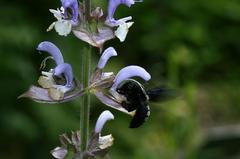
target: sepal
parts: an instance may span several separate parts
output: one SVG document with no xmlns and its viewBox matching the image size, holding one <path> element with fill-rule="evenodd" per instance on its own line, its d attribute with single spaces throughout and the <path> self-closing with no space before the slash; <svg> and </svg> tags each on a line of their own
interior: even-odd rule
<svg viewBox="0 0 240 159">
<path fill-rule="evenodd" d="M 17 98 L 29 98 L 36 102 L 41 103 L 50 103 L 48 104 L 62 103 L 70 101 L 75 99 L 83 95 L 85 91 L 84 90 L 78 81 L 75 80 L 75 85 L 74 89 L 66 93 L 65 93 L 63 97 L 57 100 L 56 99 L 52 99 L 50 94 L 49 93 L 49 89 L 42 88 L 38 86 L 34 86 L 34 85 L 29 88 L 29 90 L 24 93 Z"/>
</svg>

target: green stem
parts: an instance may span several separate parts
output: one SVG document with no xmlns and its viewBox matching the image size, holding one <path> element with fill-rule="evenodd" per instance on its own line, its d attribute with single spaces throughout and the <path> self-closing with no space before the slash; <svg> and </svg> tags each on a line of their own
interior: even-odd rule
<svg viewBox="0 0 240 159">
<path fill-rule="evenodd" d="M 85 15 L 85 21 L 87 22 L 89 20 L 91 11 L 91 0 L 82 0 L 84 1 Z"/>
<path fill-rule="evenodd" d="M 82 97 L 80 115 L 80 121 L 81 139 L 81 151 L 83 152 L 87 148 L 89 129 L 89 123 L 90 105 L 90 93 L 88 89 L 86 89 L 85 95 Z M 81 80 L 85 89 L 87 87 L 89 86 L 90 75 L 91 69 L 91 50 L 90 46 L 84 49 L 82 53 L 82 71 Z"/>
<path fill-rule="evenodd" d="M 86 89 L 85 94 L 82 98 L 81 105 L 80 115 L 80 119 L 81 143 L 81 152 L 85 151 L 87 148 L 89 133 L 89 125 L 90 107 L 90 94 L 89 89 Z M 91 62 L 91 47 L 90 45 L 84 49 L 82 53 L 82 68 L 81 81 L 83 85 L 84 89 L 88 87 L 90 82 Z M 85 12 L 85 21 L 87 29 L 89 27 L 88 22 L 90 16 L 91 6 L 91 0 L 83 0 L 84 4 Z"/>
</svg>

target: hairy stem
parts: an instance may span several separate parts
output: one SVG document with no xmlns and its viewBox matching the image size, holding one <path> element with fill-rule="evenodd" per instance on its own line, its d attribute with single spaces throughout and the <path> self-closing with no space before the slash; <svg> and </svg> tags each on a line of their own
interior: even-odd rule
<svg viewBox="0 0 240 159">
<path fill-rule="evenodd" d="M 86 22 L 89 20 L 91 11 L 91 0 L 83 0 L 84 2 L 85 14 L 85 18 Z"/>
<path fill-rule="evenodd" d="M 85 151 L 87 148 L 89 133 L 89 125 L 90 107 L 90 101 L 91 103 L 90 97 L 90 93 L 88 89 L 87 88 L 84 96 L 83 96 L 81 101 L 80 118 L 80 128 L 81 134 L 80 132 L 81 138 L 81 152 Z M 85 47 L 82 53 L 82 61 L 81 80 L 83 84 L 84 88 L 88 87 L 90 82 L 91 62 L 91 47 L 90 45 L 86 47 Z M 86 27 L 90 27 L 88 25 L 88 21 L 90 16 L 91 6 L 91 0 L 83 0 L 85 12 L 85 19 Z M 83 155 L 82 158 L 84 158 Z"/>
<path fill-rule="evenodd" d="M 88 89 L 86 89 L 85 95 L 82 97 L 80 115 L 80 121 L 81 139 L 81 151 L 82 151 L 86 150 L 88 141 L 89 127 L 89 123 L 90 105 L 90 93 Z M 90 75 L 91 67 L 91 50 L 90 45 L 83 50 L 82 57 L 82 71 L 81 80 L 85 88 L 89 86 Z"/>
</svg>

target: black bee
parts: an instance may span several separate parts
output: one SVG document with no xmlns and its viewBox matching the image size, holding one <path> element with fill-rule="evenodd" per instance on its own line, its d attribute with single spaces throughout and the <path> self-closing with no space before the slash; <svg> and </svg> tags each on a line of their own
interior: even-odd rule
<svg viewBox="0 0 240 159">
<path fill-rule="evenodd" d="M 131 79 L 127 80 L 126 80 L 120 84 L 121 85 L 117 88 L 117 92 L 122 95 L 127 99 L 121 102 L 122 106 L 129 112 L 136 110 L 136 112 L 131 122 L 129 127 L 132 128 L 136 128 L 140 126 L 147 120 L 150 115 L 150 112 L 149 101 L 163 101 L 172 98 L 176 96 L 173 92 L 174 91 L 166 88 L 154 88 L 146 91 L 142 85 L 138 82 L 136 80 Z"/>
</svg>

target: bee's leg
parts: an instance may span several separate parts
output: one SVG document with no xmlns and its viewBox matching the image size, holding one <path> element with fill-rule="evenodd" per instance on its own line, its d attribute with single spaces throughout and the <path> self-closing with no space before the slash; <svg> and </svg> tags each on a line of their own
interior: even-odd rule
<svg viewBox="0 0 240 159">
<path fill-rule="evenodd" d="M 127 101 L 123 101 L 121 104 L 123 107 L 124 108 L 129 112 L 133 112 L 132 111 L 136 110 L 136 106 L 135 106 L 130 103 L 125 102 Z"/>
<path fill-rule="evenodd" d="M 121 102 L 126 101 L 126 98 L 122 95 L 117 92 L 118 91 L 112 90 L 110 89 L 109 91 L 111 94 L 115 99 L 117 101 L 120 103 L 123 103 Z"/>
<path fill-rule="evenodd" d="M 148 118 L 150 114 L 150 109 L 148 105 L 144 102 L 141 102 L 140 101 L 139 106 L 136 110 L 136 112 L 132 119 L 130 123 L 130 126 L 128 127 L 132 128 L 136 128 L 142 125 Z"/>
</svg>

